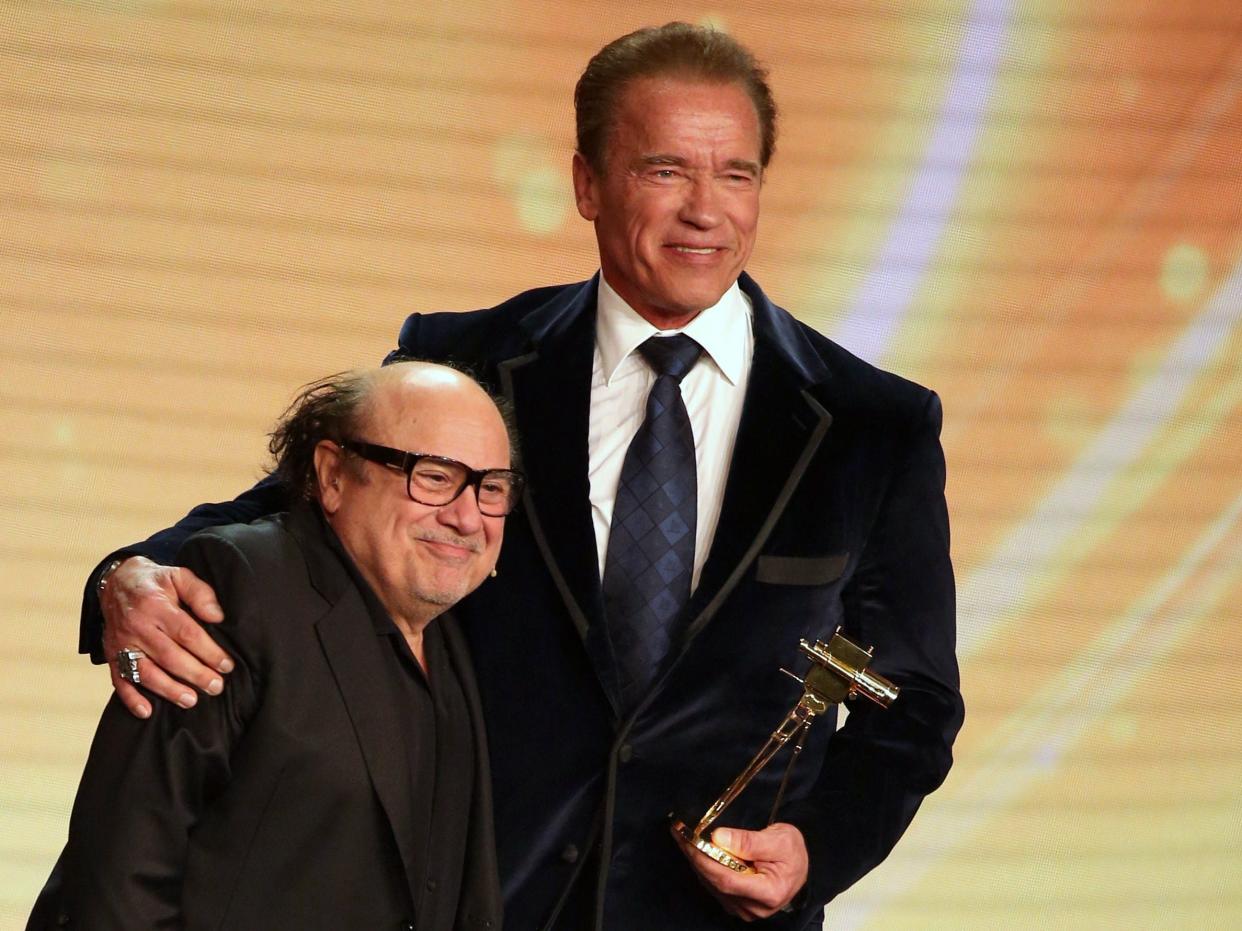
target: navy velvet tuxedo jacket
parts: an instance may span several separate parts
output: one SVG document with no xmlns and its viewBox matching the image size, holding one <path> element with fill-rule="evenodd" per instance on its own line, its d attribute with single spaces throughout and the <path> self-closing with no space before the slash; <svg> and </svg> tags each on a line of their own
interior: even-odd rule
<svg viewBox="0 0 1242 931">
<path fill-rule="evenodd" d="M 473 652 L 491 747 L 497 840 L 507 926 L 521 930 L 548 927 L 574 881 L 589 891 L 587 914 L 561 915 L 567 928 L 686 929 L 741 927 L 703 891 L 669 834 L 670 812 L 694 822 L 755 753 L 801 694 L 780 667 L 800 670 L 798 640 L 828 639 L 839 625 L 852 640 L 875 648 L 875 668 L 903 690 L 889 710 L 857 703 L 838 732 L 829 720 L 817 723 L 794 772 L 779 819 L 800 827 L 810 854 L 810 876 L 794 910 L 766 922 L 780 928 L 819 927 L 823 905 L 886 857 L 924 798 L 945 779 L 963 712 L 955 655 L 954 584 L 950 561 L 939 400 L 934 393 L 862 362 L 771 303 L 748 275 L 739 282 L 753 303 L 755 339 L 753 366 L 719 524 L 689 610 L 691 621 L 670 665 L 637 708 L 623 716 L 603 685 L 589 646 L 589 631 L 602 620 L 602 599 L 588 495 L 588 428 L 596 281 L 529 291 L 485 311 L 410 316 L 402 329 L 398 353 L 462 363 L 513 403 L 529 485 L 523 507 L 508 518 L 498 575 L 455 608 Z M 261 484 L 232 503 L 199 507 L 177 526 L 128 551 L 160 558 L 184 534 L 205 524 L 248 519 L 273 506 L 271 489 Z M 756 828 L 764 825 L 785 763 L 781 755 L 734 804 L 720 824 Z M 97 641 L 97 607 L 84 614 L 84 647 Z"/>
</svg>

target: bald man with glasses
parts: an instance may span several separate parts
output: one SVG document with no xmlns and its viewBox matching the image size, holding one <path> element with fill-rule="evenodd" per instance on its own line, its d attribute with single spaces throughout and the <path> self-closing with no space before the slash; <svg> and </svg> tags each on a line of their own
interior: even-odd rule
<svg viewBox="0 0 1242 931">
<path fill-rule="evenodd" d="M 32 914 L 29 928 L 342 928 L 495 929 L 501 913 L 487 752 L 476 683 L 462 635 L 445 611 L 493 574 L 507 517 L 520 497 L 524 478 L 512 467 L 508 429 L 495 404 L 475 382 L 451 368 L 421 363 L 399 363 L 381 369 L 332 377 L 303 390 L 271 437 L 276 475 L 290 496 L 289 510 L 258 521 L 201 532 L 183 545 L 178 562 L 214 587 L 228 618 L 212 631 L 236 662 L 226 694 L 188 709 L 157 705 L 150 721 L 135 720 L 114 696 L 100 722 L 73 810 L 68 843 Z M 126 649 L 122 672 L 135 684 L 156 670 L 138 651 Z"/>
</svg>

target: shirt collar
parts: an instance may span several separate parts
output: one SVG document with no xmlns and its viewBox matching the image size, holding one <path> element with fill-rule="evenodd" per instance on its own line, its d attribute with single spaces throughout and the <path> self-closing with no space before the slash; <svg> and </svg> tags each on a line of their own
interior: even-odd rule
<svg viewBox="0 0 1242 931">
<path fill-rule="evenodd" d="M 639 315 L 608 283 L 601 273 L 599 277 L 596 326 L 596 341 L 605 383 L 610 383 L 620 365 L 639 346 L 654 334 L 661 332 L 668 334 L 683 333 L 695 339 L 729 382 L 736 385 L 742 377 L 745 362 L 746 342 L 745 336 L 751 325 L 751 303 L 735 281 L 716 304 L 699 313 L 691 322 L 681 329 L 662 331 Z"/>
</svg>

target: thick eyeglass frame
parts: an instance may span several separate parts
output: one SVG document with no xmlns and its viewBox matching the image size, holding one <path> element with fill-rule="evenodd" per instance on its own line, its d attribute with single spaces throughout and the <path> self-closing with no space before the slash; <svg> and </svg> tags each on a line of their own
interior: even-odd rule
<svg viewBox="0 0 1242 931">
<path fill-rule="evenodd" d="M 473 487 L 480 514 L 491 517 L 505 517 L 513 511 L 521 497 L 526 477 L 519 471 L 511 469 L 488 469 L 476 470 L 459 461 L 439 455 L 407 451 L 359 440 L 346 439 L 337 444 L 344 449 L 372 462 L 403 472 L 406 478 L 406 488 L 408 497 L 417 503 L 433 507 L 446 506 L 456 500 L 467 487 Z M 463 471 L 465 476 L 461 484 L 447 500 L 438 502 L 425 501 L 415 496 L 412 479 L 412 473 L 417 463 L 424 460 L 431 460 Z M 512 485 L 505 509 L 498 513 L 491 512 L 481 498 L 481 484 L 490 475 L 506 476 Z"/>
</svg>

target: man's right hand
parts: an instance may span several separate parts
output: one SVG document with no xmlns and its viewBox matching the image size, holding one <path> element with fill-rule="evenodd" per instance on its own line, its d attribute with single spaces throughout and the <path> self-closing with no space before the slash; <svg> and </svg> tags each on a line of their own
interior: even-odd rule
<svg viewBox="0 0 1242 931">
<path fill-rule="evenodd" d="M 102 643 L 115 690 L 131 714 L 144 719 L 151 715 L 151 704 L 139 689 L 119 676 L 117 656 L 121 649 L 137 649 L 146 655 L 137 661 L 142 688 L 184 708 L 193 707 L 198 697 L 189 684 L 208 694 L 217 696 L 223 689 L 223 675 L 232 670 L 233 662 L 198 623 L 223 621 L 223 612 L 211 587 L 186 568 L 161 566 L 140 555 L 125 559 L 108 577 L 99 601 L 105 620 Z"/>
</svg>

